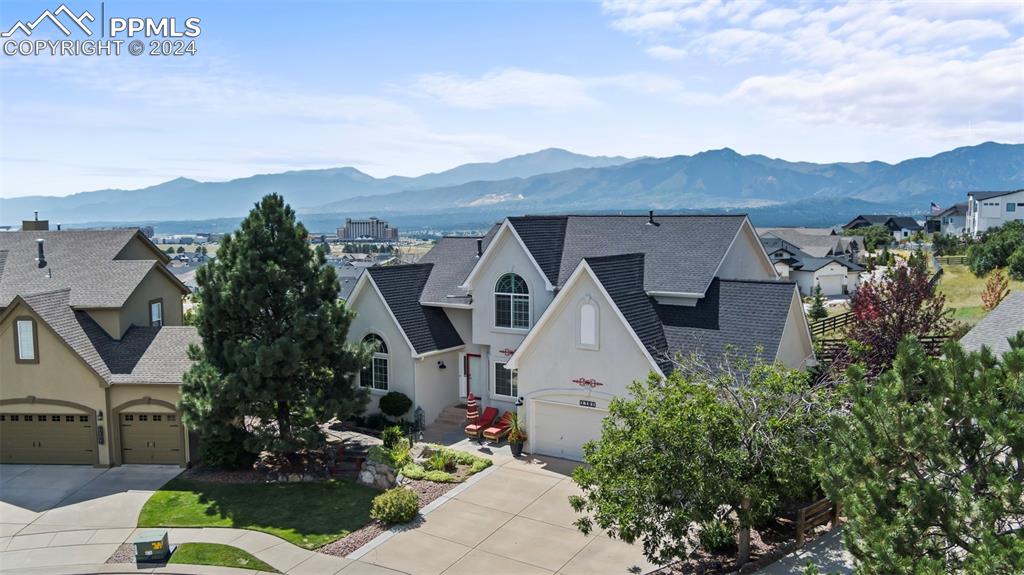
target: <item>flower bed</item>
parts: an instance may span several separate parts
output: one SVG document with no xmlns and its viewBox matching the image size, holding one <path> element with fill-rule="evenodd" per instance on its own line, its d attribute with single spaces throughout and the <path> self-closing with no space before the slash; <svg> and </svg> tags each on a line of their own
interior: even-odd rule
<svg viewBox="0 0 1024 575">
<path fill-rule="evenodd" d="M 428 443 L 423 449 L 419 457 L 403 466 L 399 472 L 402 477 L 412 480 L 423 480 L 442 483 L 461 483 L 471 476 L 491 466 L 492 460 L 462 451 Z"/>
</svg>

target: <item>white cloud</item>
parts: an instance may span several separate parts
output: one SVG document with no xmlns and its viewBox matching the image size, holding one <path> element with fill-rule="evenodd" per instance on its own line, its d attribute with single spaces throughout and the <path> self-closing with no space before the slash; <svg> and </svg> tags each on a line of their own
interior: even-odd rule
<svg viewBox="0 0 1024 575">
<path fill-rule="evenodd" d="M 640 35 L 651 58 L 665 59 L 667 45 L 686 54 L 689 62 L 709 61 L 712 65 L 756 64 L 761 71 L 752 76 L 740 77 L 731 89 L 724 89 L 728 98 L 809 123 L 836 122 L 894 130 L 912 129 L 938 139 L 972 129 L 1018 141 L 1024 138 L 1024 6 L 1019 2 L 946 3 L 852 1 L 825 5 L 809 3 L 770 5 L 723 1 L 607 0 L 603 6 L 616 28 Z M 742 18 L 736 18 L 737 4 L 746 8 Z"/>
<path fill-rule="evenodd" d="M 684 59 L 688 54 L 687 50 L 666 45 L 657 45 L 646 48 L 646 53 L 652 57 L 661 60 L 672 61 Z"/>
</svg>

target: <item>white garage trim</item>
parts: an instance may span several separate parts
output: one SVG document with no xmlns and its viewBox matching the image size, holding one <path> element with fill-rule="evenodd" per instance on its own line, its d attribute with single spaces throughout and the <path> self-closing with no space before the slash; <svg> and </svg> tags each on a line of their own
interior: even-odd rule
<svg viewBox="0 0 1024 575">
<path fill-rule="evenodd" d="M 610 414 L 608 407 L 583 407 L 576 403 L 572 403 L 545 398 L 558 395 L 579 400 L 585 400 L 591 398 L 600 400 L 604 403 L 612 400 L 616 397 L 608 393 L 559 388 L 551 388 L 531 393 L 530 396 L 541 394 L 541 397 L 528 397 L 529 407 L 528 436 L 534 440 L 530 445 L 529 453 L 536 453 L 537 436 L 538 406 L 547 405 L 570 409 L 576 409 L 582 412 L 594 412 L 599 413 L 602 420 Z M 591 439 L 599 439 L 598 436 Z"/>
</svg>

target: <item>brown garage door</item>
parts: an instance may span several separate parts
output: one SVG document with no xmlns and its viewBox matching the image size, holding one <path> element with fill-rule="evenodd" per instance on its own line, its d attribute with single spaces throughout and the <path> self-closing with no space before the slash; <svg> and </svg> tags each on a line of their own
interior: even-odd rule
<svg viewBox="0 0 1024 575">
<path fill-rule="evenodd" d="M 130 413 L 122 413 L 120 419 L 122 454 L 122 464 L 179 464 L 182 460 L 182 436 L 180 422 L 176 414 Z"/>
<path fill-rule="evenodd" d="M 95 464 L 97 445 L 93 419 L 91 415 L 67 414 L 32 414 L 0 412 L 0 460 L 6 463 L 47 464 Z"/>
</svg>

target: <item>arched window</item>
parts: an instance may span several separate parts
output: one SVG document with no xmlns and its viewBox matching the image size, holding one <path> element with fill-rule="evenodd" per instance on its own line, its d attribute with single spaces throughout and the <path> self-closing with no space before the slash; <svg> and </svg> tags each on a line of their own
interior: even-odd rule
<svg viewBox="0 0 1024 575">
<path fill-rule="evenodd" d="M 529 290 L 525 280 L 516 274 L 508 273 L 500 277 L 495 286 L 495 327 L 526 329 L 530 328 L 530 313 Z"/>
<path fill-rule="evenodd" d="M 363 387 L 370 387 L 377 390 L 388 390 L 388 350 L 384 340 L 379 336 L 372 333 L 363 338 L 363 343 L 371 348 L 374 352 L 371 361 L 362 371 L 360 377 L 360 385 Z"/>
<path fill-rule="evenodd" d="M 598 349 L 598 344 L 599 322 L 597 305 L 593 301 L 588 298 L 579 306 L 579 323 L 578 346 L 587 349 Z"/>
</svg>

